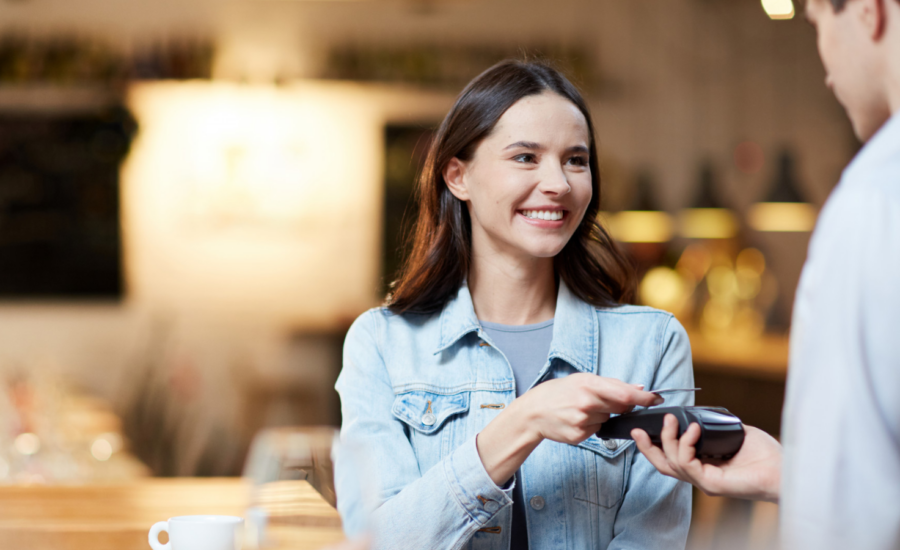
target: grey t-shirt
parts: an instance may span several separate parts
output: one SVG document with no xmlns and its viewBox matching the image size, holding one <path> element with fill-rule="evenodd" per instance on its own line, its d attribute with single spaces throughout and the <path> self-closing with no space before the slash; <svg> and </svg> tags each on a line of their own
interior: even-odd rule
<svg viewBox="0 0 900 550">
<path fill-rule="evenodd" d="M 516 397 L 520 396 L 531 387 L 547 360 L 551 344 L 553 329 L 553 319 L 541 323 L 516 326 L 485 322 L 481 322 L 482 327 L 500 351 L 507 357 L 514 374 L 516 389 Z M 517 483 L 513 491 L 513 512 L 510 550 L 528 550 L 529 546 L 526 523 L 525 499 L 521 484 Z M 521 473 L 517 472 L 516 477 L 520 477 Z"/>
<path fill-rule="evenodd" d="M 541 369 L 547 361 L 552 337 L 554 319 L 540 323 L 527 325 L 508 325 L 486 322 L 481 322 L 482 327 L 492 340 L 496 346 L 507 358 L 513 371 L 516 385 L 516 397 L 520 396 L 532 385 Z"/>
</svg>

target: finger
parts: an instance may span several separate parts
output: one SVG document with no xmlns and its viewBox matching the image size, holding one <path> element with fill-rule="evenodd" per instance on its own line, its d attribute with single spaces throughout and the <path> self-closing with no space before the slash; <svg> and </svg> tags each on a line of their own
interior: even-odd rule
<svg viewBox="0 0 900 550">
<path fill-rule="evenodd" d="M 661 404 L 666 400 L 663 397 L 649 392 L 647 391 L 637 390 L 632 392 L 630 404 L 633 406 L 638 405 L 645 407 L 657 406 Z"/>
<path fill-rule="evenodd" d="M 708 478 L 704 473 L 709 466 L 705 466 L 696 456 L 696 444 L 701 434 L 700 428 L 698 424 L 692 423 L 685 432 L 680 440 L 679 457 L 679 469 L 688 481 L 702 489 L 705 493 L 710 494 L 715 492 L 715 488 L 710 486 Z"/>
<path fill-rule="evenodd" d="M 676 473 L 671 468 L 665 455 L 661 449 L 653 445 L 652 441 L 646 432 L 640 429 L 632 429 L 631 435 L 638 449 L 657 470 L 666 475 L 673 477 L 677 477 Z"/>
<path fill-rule="evenodd" d="M 607 422 L 610 417 L 610 413 L 600 412 L 593 412 L 589 414 L 587 422 L 589 423 L 588 426 L 597 426 L 595 431 L 599 430 L 603 423 Z"/>
<path fill-rule="evenodd" d="M 674 415 L 666 414 L 664 418 L 664 424 L 660 436 L 663 450 L 667 458 L 674 468 L 678 469 L 678 441 L 677 436 L 678 422 Z"/>
<path fill-rule="evenodd" d="M 680 439 L 679 444 L 679 448 L 678 463 L 685 466 L 695 459 L 696 455 L 696 448 L 695 446 L 699 439 L 701 432 L 699 424 L 695 423 L 691 423 Z"/>
<path fill-rule="evenodd" d="M 601 398 L 611 405 L 622 407 L 621 411 L 615 412 L 625 412 L 636 406 L 641 406 L 648 407 L 662 403 L 664 399 L 656 395 L 630 384 L 625 384 L 617 379 L 601 379 L 608 383 L 598 387 Z"/>
</svg>

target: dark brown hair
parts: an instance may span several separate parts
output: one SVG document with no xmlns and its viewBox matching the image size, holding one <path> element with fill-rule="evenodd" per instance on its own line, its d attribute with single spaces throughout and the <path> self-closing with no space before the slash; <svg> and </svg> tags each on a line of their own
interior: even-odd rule
<svg viewBox="0 0 900 550">
<path fill-rule="evenodd" d="M 841 12 L 844 8 L 847 2 L 847 0 L 830 0 L 835 12 Z"/>
<path fill-rule="evenodd" d="M 466 278 L 470 265 L 471 223 L 466 205 L 450 192 L 443 177 L 443 170 L 451 159 L 470 160 L 481 141 L 488 136 L 504 113 L 520 99 L 550 91 L 570 100 L 585 116 L 590 136 L 589 165 L 592 179 L 593 193 L 582 222 L 565 247 L 554 259 L 555 272 L 579 298 L 596 306 L 614 306 L 631 299 L 634 288 L 634 276 L 630 264 L 597 220 L 600 204 L 600 179 L 593 124 L 585 101 L 576 88 L 558 71 L 542 63 L 507 60 L 493 66 L 471 81 L 462 92 L 440 126 L 433 140 L 417 183 L 418 216 L 413 230 L 409 253 L 388 298 L 388 306 L 394 313 L 438 311 L 453 297 Z"/>
</svg>

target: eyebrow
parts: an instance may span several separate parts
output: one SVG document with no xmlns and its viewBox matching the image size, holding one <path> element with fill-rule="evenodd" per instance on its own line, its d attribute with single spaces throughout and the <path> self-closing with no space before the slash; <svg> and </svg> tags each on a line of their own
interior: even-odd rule
<svg viewBox="0 0 900 550">
<path fill-rule="evenodd" d="M 504 150 L 507 150 L 517 148 L 523 148 L 537 150 L 545 149 L 541 144 L 535 142 L 523 141 L 519 141 L 507 146 Z M 589 153 L 589 150 L 586 146 L 578 145 L 567 148 L 566 152 L 575 153 Z"/>
<path fill-rule="evenodd" d="M 514 149 L 515 148 L 538 149 L 544 148 L 539 144 L 535 142 L 520 141 L 514 143 L 507 146 L 504 150 Z"/>
</svg>

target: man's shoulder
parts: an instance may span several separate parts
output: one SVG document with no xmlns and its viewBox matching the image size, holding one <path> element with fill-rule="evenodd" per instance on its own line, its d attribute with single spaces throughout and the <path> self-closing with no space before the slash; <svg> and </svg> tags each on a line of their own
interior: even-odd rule
<svg viewBox="0 0 900 550">
<path fill-rule="evenodd" d="M 875 198 L 894 200 L 900 200 L 900 113 L 886 123 L 884 127 L 862 149 L 845 170 L 835 194 L 858 199 Z"/>
<path fill-rule="evenodd" d="M 820 215 L 820 225 L 844 226 L 850 223 L 857 228 L 862 228 L 873 223 L 878 223 L 879 217 L 877 213 L 887 210 L 895 212 L 900 211 L 900 144 L 897 145 L 896 154 L 878 157 L 867 162 L 855 163 L 848 168 L 843 175 L 839 184 L 828 199 Z"/>
</svg>

